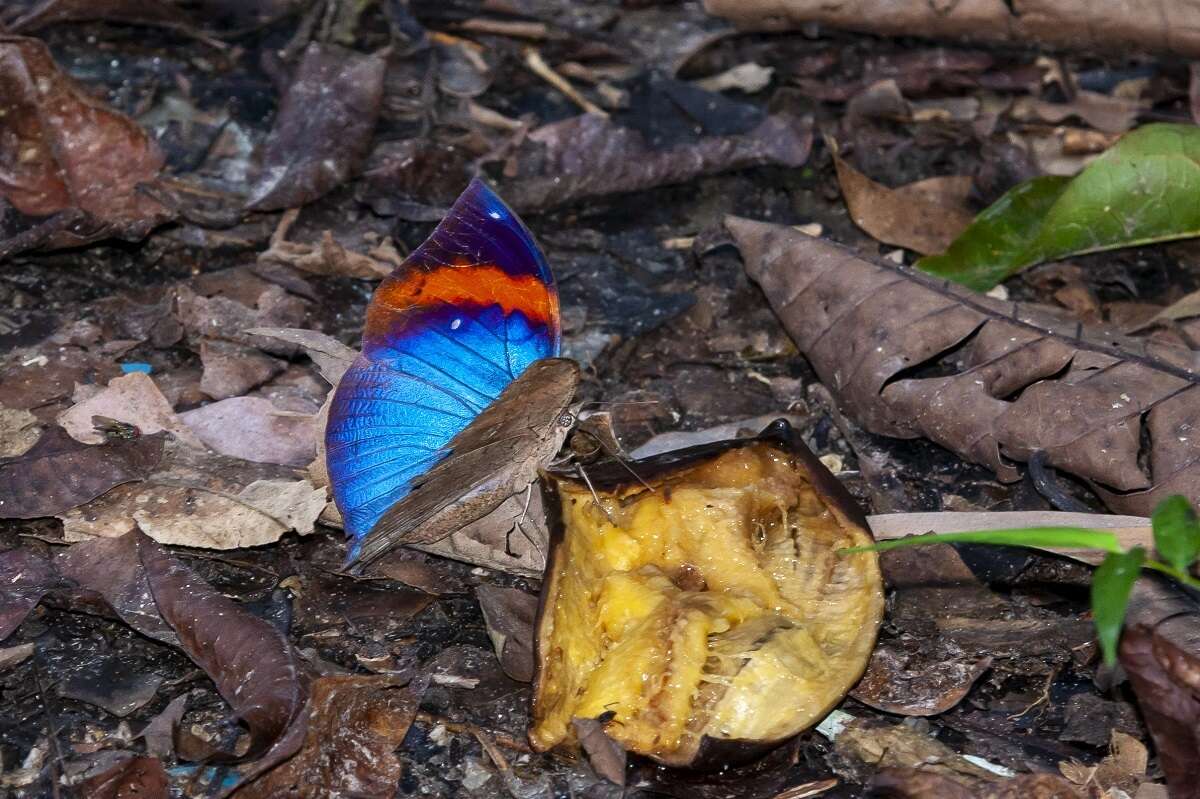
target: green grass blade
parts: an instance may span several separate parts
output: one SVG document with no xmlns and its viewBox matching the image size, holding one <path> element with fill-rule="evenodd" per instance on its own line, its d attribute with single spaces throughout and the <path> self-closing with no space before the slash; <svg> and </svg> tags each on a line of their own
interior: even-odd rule
<svg viewBox="0 0 1200 799">
<path fill-rule="evenodd" d="M 1122 551 L 1118 537 L 1112 532 L 1074 527 L 1033 527 L 1023 528 L 922 535 L 880 542 L 872 545 L 839 550 L 844 553 L 872 551 L 884 551 L 898 548 L 943 543 L 971 543 L 1056 549 L 1087 549 L 1118 553 Z"/>
<path fill-rule="evenodd" d="M 1131 592 L 1145 559 L 1145 551 L 1140 547 L 1135 547 L 1127 552 L 1110 553 L 1095 571 L 1091 588 L 1092 611 L 1098 639 L 1105 663 L 1110 666 L 1116 663 L 1117 648 Z"/>
</svg>

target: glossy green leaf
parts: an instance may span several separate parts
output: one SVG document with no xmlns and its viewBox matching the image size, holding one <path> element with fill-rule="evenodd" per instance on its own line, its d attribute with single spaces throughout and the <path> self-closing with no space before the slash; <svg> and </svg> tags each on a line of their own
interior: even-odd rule
<svg viewBox="0 0 1200 799">
<path fill-rule="evenodd" d="M 1109 553 L 1094 573 L 1091 589 L 1092 611 L 1098 639 L 1106 664 L 1111 666 L 1116 662 L 1117 648 L 1130 594 L 1145 559 L 1145 551 L 1140 547 L 1135 547 L 1128 551 Z"/>
<path fill-rule="evenodd" d="M 1034 264 L 1080 254 L 1200 235 L 1200 127 L 1180 124 L 1151 124 L 1130 132 L 1073 178 L 1042 176 L 1015 187 L 979 215 L 943 254 L 919 259 L 916 267 L 979 291 L 988 290 L 1007 277 Z"/>
<path fill-rule="evenodd" d="M 1164 561 L 1179 570 L 1185 572 L 1200 553 L 1200 525 L 1195 512 L 1186 498 L 1179 495 L 1174 495 L 1161 502 L 1154 511 L 1152 517 L 1152 525 L 1155 548 Z"/>
<path fill-rule="evenodd" d="M 1104 531 L 1072 527 L 1033 527 L 1024 528 L 922 535 L 880 542 L 873 545 L 844 549 L 840 552 L 884 551 L 898 548 L 945 543 L 969 543 L 1042 548 L 1075 549 L 1090 549 L 1116 553 L 1122 551 L 1115 533 Z"/>
</svg>

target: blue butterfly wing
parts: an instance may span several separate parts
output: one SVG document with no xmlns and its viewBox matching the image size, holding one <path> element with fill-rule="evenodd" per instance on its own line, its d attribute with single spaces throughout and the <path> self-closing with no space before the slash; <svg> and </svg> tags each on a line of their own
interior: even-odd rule
<svg viewBox="0 0 1200 799">
<path fill-rule="evenodd" d="M 332 401 L 325 436 L 327 464 L 334 498 L 352 541 L 351 558 L 363 538 L 387 510 L 410 492 L 414 481 L 448 455 L 444 445 L 462 430 L 535 360 L 559 355 L 561 337 L 557 291 L 549 267 L 528 229 L 491 189 L 474 180 L 428 239 L 379 285 L 368 307 L 362 352 L 338 384 Z"/>
</svg>

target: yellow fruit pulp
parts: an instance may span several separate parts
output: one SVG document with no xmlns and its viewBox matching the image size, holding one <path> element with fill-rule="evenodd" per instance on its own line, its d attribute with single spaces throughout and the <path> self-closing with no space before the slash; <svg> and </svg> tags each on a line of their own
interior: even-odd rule
<svg viewBox="0 0 1200 799">
<path fill-rule="evenodd" d="M 875 554 L 838 555 L 837 549 L 870 543 L 869 535 L 822 501 L 791 454 L 765 443 L 737 448 L 660 481 L 652 492 L 639 485 L 596 498 L 586 485 L 560 481 L 564 534 L 547 575 L 547 601 L 539 632 L 539 675 L 531 740 L 540 751 L 572 739 L 572 718 L 607 718 L 605 732 L 629 750 L 670 763 L 687 764 L 704 738 L 770 741 L 786 738 L 815 723 L 839 702 L 864 670 L 882 613 L 883 592 Z"/>
</svg>

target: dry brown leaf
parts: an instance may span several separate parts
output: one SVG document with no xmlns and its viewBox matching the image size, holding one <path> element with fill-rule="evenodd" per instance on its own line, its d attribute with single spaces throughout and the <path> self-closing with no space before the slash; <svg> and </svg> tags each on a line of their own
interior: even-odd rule
<svg viewBox="0 0 1200 799">
<path fill-rule="evenodd" d="M 205 452 L 171 442 L 166 446 L 160 469 L 139 484 L 118 487 L 88 504 L 62 514 L 64 540 L 73 541 L 119 537 L 138 527 L 159 543 L 215 549 L 228 549 L 271 544 L 290 529 L 310 533 L 325 501 L 325 492 L 298 478 L 295 471 L 278 465 L 255 463 Z"/>
<path fill-rule="evenodd" d="M 314 42 L 309 45 L 281 102 L 271 133 L 263 146 L 261 170 L 246 206 L 255 210 L 274 210 L 301 206 L 348 181 L 367 154 L 381 103 L 387 62 L 380 54 L 365 55 L 334 46 Z"/>
<path fill-rule="evenodd" d="M 1094 2 L 1083 0 L 978 0 L 968 3 L 934 2 L 916 0 L 704 0 L 708 12 L 729 19 L 744 29 L 781 31 L 816 24 L 889 36 L 906 36 L 1010 42 L 1035 42 L 1087 52 L 1119 52 L 1125 49 L 1163 51 L 1194 57 L 1200 56 L 1200 6 L 1168 0 L 1154 0 L 1150 3 Z"/>
<path fill-rule="evenodd" d="M 627 753 L 621 745 L 606 734 L 603 723 L 597 719 L 583 718 L 574 718 L 571 723 L 576 736 L 590 763 L 597 774 L 618 786 L 625 787 L 626 781 Z"/>
<path fill-rule="evenodd" d="M 685 182 L 701 176 L 739 168 L 769 164 L 799 166 L 807 160 L 811 145 L 811 122 L 783 113 L 769 116 L 746 134 L 714 135 L 670 149 L 653 149 L 640 132 L 590 113 L 545 125 L 529 133 L 514 161 L 520 169 L 502 184 L 505 199 L 521 210 L 542 210 L 578 200 Z"/>
<path fill-rule="evenodd" d="M 311 462 L 315 454 L 317 433 L 313 415 L 278 410 L 269 400 L 258 397 L 245 396 L 226 399 L 181 414 L 180 418 L 195 437 L 218 453 L 257 462 L 296 466 L 304 466 Z"/>
<path fill-rule="evenodd" d="M 965 657 L 959 652 L 957 657 L 927 661 L 921 657 L 924 653 L 909 652 L 902 646 L 894 646 L 889 642 L 881 642 L 875 649 L 863 676 L 850 695 L 865 704 L 886 712 L 909 716 L 932 716 L 948 711 L 962 701 L 975 683 L 991 665 L 992 659 L 988 657 L 977 659 Z"/>
<path fill-rule="evenodd" d="M 152 756 L 133 756 L 122 760 L 101 773 L 86 778 L 76 786 L 78 795 L 96 799 L 170 799 L 168 777 L 160 760 Z"/>
<path fill-rule="evenodd" d="M 1127 332 L 1136 332 L 1161 323 L 1180 320 L 1200 316 L 1200 291 L 1195 291 L 1183 297 L 1162 310 L 1149 319 L 1130 328 Z"/>
<path fill-rule="evenodd" d="M 400 747 L 417 712 L 424 686 L 422 682 L 399 688 L 393 678 L 370 676 L 325 676 L 313 681 L 308 709 L 307 731 L 301 748 L 294 756 L 236 792 L 237 799 L 324 799 L 331 796 L 352 796 L 361 799 L 389 799 L 394 796 L 404 769 L 395 751 Z"/>
<path fill-rule="evenodd" d="M 322 376 L 332 387 L 336 387 L 345 371 L 357 356 L 358 351 L 319 331 L 294 328 L 280 328 L 265 327 L 246 329 L 245 334 L 281 341 L 301 347 L 318 368 Z"/>
<path fill-rule="evenodd" d="M 1200 761 L 1200 635 L 1197 631 L 1200 615 L 1193 604 L 1190 611 L 1163 618 L 1149 625 L 1130 620 L 1120 642 L 1120 663 L 1127 673 L 1138 700 L 1139 709 L 1154 742 L 1159 765 L 1165 776 L 1172 799 L 1197 799 L 1200 795 L 1200 783 L 1195 778 L 1195 764 Z"/>
<path fill-rule="evenodd" d="M 1115 788 L 1129 794 L 1135 792 L 1140 784 L 1145 781 L 1148 762 L 1148 750 L 1139 740 L 1118 730 L 1112 730 L 1110 738 L 1110 752 L 1100 763 L 1090 766 L 1073 761 L 1059 763 L 1059 770 L 1069 781 L 1082 788 L 1106 793 Z"/>
<path fill-rule="evenodd" d="M 1147 515 L 1159 499 L 1171 494 L 1200 495 L 1200 392 L 1200 354 L 1162 342 L 1129 339 L 1114 332 L 1063 321 L 1022 306 L 978 295 L 892 264 L 868 261 L 845 249 L 781 226 L 730 217 L 726 223 L 741 249 L 749 276 L 759 283 L 797 345 L 845 411 L 872 432 L 902 438 L 927 437 L 967 459 L 990 467 L 1006 482 L 1020 476 L 1013 464 L 1042 451 L 1048 464 L 1086 479 L 1113 510 Z"/>
<path fill-rule="evenodd" d="M 538 604 L 538 596 L 517 589 L 485 584 L 476 587 L 476 595 L 483 613 L 488 633 L 504 671 L 513 679 L 522 682 L 531 682 L 534 675 L 534 627 Z"/>
<path fill-rule="evenodd" d="M 111 380 L 106 387 L 63 412 L 58 418 L 59 423 L 74 438 L 82 443 L 97 444 L 104 441 L 104 436 L 94 428 L 93 416 L 102 416 L 135 426 L 144 435 L 166 431 L 190 446 L 203 447 L 201 442 L 180 419 L 150 376 L 140 372 L 134 372 Z"/>
<path fill-rule="evenodd" d="M 313 274 L 346 276 L 367 279 L 380 279 L 390 274 L 403 260 L 388 238 L 366 255 L 348 250 L 334 239 L 331 231 L 325 230 L 318 245 L 302 244 L 286 240 L 287 233 L 298 217 L 298 209 L 291 209 L 283 215 L 277 228 L 272 236 L 269 248 L 258 256 L 258 262 L 284 264 Z"/>
<path fill-rule="evenodd" d="M 882 723 L 855 718 L 835 738 L 836 751 L 844 758 L 876 768 L 918 768 L 969 786 L 979 780 L 988 781 L 996 779 L 995 774 L 967 760 L 944 744 L 906 725 Z"/>
<path fill-rule="evenodd" d="M 244 395 L 284 371 L 286 364 L 254 348 L 219 340 L 201 340 L 200 355 L 203 366 L 200 390 L 215 401 Z"/>
<path fill-rule="evenodd" d="M 138 436 L 132 439 L 86 445 L 72 438 L 62 428 L 50 427 L 32 448 L 18 456 L 0 459 L 0 518 L 36 518 L 60 514 L 92 500 L 116 486 L 144 479 L 154 470 L 163 454 L 164 436 Z"/>
<path fill-rule="evenodd" d="M 1028 98 L 1019 98 L 1009 112 L 1016 119 L 1038 120 L 1058 124 L 1071 117 L 1077 117 L 1095 129 L 1107 133 L 1113 134 L 1126 132 L 1133 127 L 1144 104 L 1135 99 L 1116 97 L 1083 90 L 1077 92 L 1073 100 L 1067 103 L 1054 103 Z"/>
<path fill-rule="evenodd" d="M 929 178 L 894 189 L 889 188 L 870 179 L 844 161 L 838 154 L 836 143 L 829 142 L 843 196 L 855 224 L 879 241 L 925 254 L 939 254 L 974 220 L 974 214 L 967 208 L 966 199 L 972 187 L 972 177 L 963 175 Z"/>
<path fill-rule="evenodd" d="M 0 130 L 6 143 L 1 160 L 5 177 L 0 195 L 22 213 L 36 217 L 73 213 L 72 225 L 46 230 L 18 250 L 34 246 L 75 246 L 113 235 L 136 241 L 169 216 L 163 206 L 136 190 L 136 184 L 156 178 L 165 158 L 143 130 L 130 119 L 101 103 L 56 66 L 46 45 L 37 39 L 4 35 L 0 37 Z"/>
</svg>

